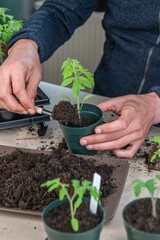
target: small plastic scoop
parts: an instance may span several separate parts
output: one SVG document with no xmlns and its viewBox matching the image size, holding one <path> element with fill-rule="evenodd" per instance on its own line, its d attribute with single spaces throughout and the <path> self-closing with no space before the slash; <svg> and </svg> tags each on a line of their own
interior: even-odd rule
<svg viewBox="0 0 160 240">
<path fill-rule="evenodd" d="M 99 191 L 100 191 L 101 180 L 101 176 L 99 174 L 95 173 L 94 172 L 93 178 L 93 182 L 92 186 L 96 188 L 98 192 Z M 90 211 L 94 214 L 96 214 L 97 213 L 98 203 L 94 198 L 95 197 L 91 197 L 90 204 Z"/>
<path fill-rule="evenodd" d="M 52 112 L 40 107 L 35 106 L 35 109 L 36 113 L 41 114 L 45 114 L 49 116 L 53 117 L 53 113 Z"/>
</svg>

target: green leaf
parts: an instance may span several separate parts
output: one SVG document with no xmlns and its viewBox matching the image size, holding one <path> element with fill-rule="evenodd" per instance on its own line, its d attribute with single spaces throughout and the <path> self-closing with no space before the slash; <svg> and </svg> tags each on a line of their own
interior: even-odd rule
<svg viewBox="0 0 160 240">
<path fill-rule="evenodd" d="M 73 230 L 76 232 L 79 230 L 79 224 L 78 219 L 74 218 L 72 218 L 71 221 L 71 225 Z"/>
<path fill-rule="evenodd" d="M 85 189 L 83 187 L 79 187 L 76 192 L 77 194 L 78 195 L 80 196 L 78 197 L 83 197 L 83 196 L 85 193 Z"/>
<path fill-rule="evenodd" d="M 93 86 L 90 81 L 86 78 L 82 76 L 80 76 L 79 79 L 81 84 L 86 87 L 88 88 L 92 88 Z"/>
<path fill-rule="evenodd" d="M 157 174 L 156 177 L 159 181 L 160 179 L 160 174 Z"/>
<path fill-rule="evenodd" d="M 66 86 L 73 82 L 75 78 L 73 77 L 69 77 L 71 78 L 67 78 L 62 81 L 61 86 L 65 87 Z"/>
<path fill-rule="evenodd" d="M 78 180 L 72 180 L 72 185 L 74 188 L 75 189 L 79 187 L 80 185 L 80 181 Z"/>
<path fill-rule="evenodd" d="M 154 152 L 149 162 L 151 163 L 155 163 L 153 162 L 155 161 L 157 157 L 157 153 L 155 152 Z"/>
<path fill-rule="evenodd" d="M 62 74 L 64 79 L 68 78 L 68 77 L 72 76 L 74 69 L 73 70 L 72 66 L 70 66 L 64 69 Z"/>
<path fill-rule="evenodd" d="M 65 188 L 61 188 L 59 192 L 59 199 L 62 201 L 66 195 L 67 193 L 67 189 Z"/>
<path fill-rule="evenodd" d="M 86 95 L 83 99 L 82 103 L 83 103 L 87 100 L 92 97 L 96 97 L 95 96 L 94 94 L 90 94 Z"/>
<path fill-rule="evenodd" d="M 77 79 L 76 79 L 73 84 L 72 89 L 74 98 L 77 99 L 75 98 L 79 97 L 80 92 L 79 83 Z"/>
<path fill-rule="evenodd" d="M 155 180 L 153 179 L 148 179 L 150 180 L 146 181 L 146 187 L 150 193 L 152 195 L 153 195 L 156 189 L 155 184 Z"/>
<path fill-rule="evenodd" d="M 92 186 L 92 182 L 87 180 L 83 180 L 82 185 L 82 186 L 86 188 Z"/>
<path fill-rule="evenodd" d="M 74 204 L 74 209 L 75 209 L 79 208 L 82 203 L 82 197 L 79 197 Z"/>
<path fill-rule="evenodd" d="M 90 195 L 94 197 L 93 198 L 97 201 L 99 200 L 100 196 L 100 192 L 96 190 L 98 189 L 94 188 L 96 187 L 92 187 L 90 191 Z"/>
<path fill-rule="evenodd" d="M 60 183 L 60 178 L 54 178 L 56 179 L 46 181 L 46 182 L 40 185 L 43 187 L 46 186 L 44 187 L 49 187 L 54 184 L 56 183 Z"/>
<path fill-rule="evenodd" d="M 141 193 L 143 187 L 144 189 L 146 187 L 145 182 L 144 182 L 140 180 L 137 179 L 133 181 L 134 187 L 134 193 L 137 198 Z"/>
<path fill-rule="evenodd" d="M 49 187 L 48 191 L 49 193 L 58 188 L 60 185 L 59 183 L 57 183 L 53 184 L 53 185 Z"/>
</svg>

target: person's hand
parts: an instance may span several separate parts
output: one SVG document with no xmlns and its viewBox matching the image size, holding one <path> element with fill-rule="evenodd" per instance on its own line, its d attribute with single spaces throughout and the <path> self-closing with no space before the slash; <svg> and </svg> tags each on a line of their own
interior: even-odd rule
<svg viewBox="0 0 160 240">
<path fill-rule="evenodd" d="M 29 114 L 27 113 L 33 114 L 35 113 L 34 104 L 34 99 L 36 95 L 39 82 L 40 82 L 42 74 L 42 70 L 39 58 L 37 44 L 33 41 L 29 39 L 23 39 L 18 41 L 9 49 L 8 56 L 4 63 L 0 66 L 0 108 L 5 109 L 9 111 L 24 114 Z"/>
<path fill-rule="evenodd" d="M 151 126 L 160 122 L 160 99 L 156 93 L 148 93 L 150 94 L 138 95 L 130 95 L 114 98 L 103 102 L 98 105 L 103 112 L 108 111 L 112 111 L 119 115 L 120 115 L 118 119 L 109 123 L 104 124 L 95 128 L 95 134 L 81 138 L 80 144 L 84 146 L 89 150 L 113 150 L 116 156 L 120 157 L 131 158 L 133 157 L 143 143 L 148 132 Z"/>
</svg>

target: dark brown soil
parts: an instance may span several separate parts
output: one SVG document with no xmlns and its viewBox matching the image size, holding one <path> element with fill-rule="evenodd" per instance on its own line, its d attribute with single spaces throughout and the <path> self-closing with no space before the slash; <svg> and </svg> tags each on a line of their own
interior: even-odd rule
<svg viewBox="0 0 160 240">
<path fill-rule="evenodd" d="M 127 222 L 132 225 L 136 229 L 151 233 L 159 233 L 160 235 L 160 200 L 158 200 L 156 208 L 157 210 L 157 219 L 153 218 L 151 211 L 151 200 L 149 199 L 143 200 L 145 199 L 138 199 L 140 200 L 136 201 L 126 210 L 124 215 Z"/>
<path fill-rule="evenodd" d="M 148 154 L 146 156 L 146 163 L 148 167 L 149 170 L 156 170 L 160 171 L 160 157 L 158 157 L 153 161 L 155 162 L 150 162 L 151 158 L 153 154 L 157 149 L 157 145 L 155 144 L 153 144 L 149 150 Z"/>
<path fill-rule="evenodd" d="M 46 219 L 45 218 L 47 225 L 48 225 L 52 228 L 63 232 L 73 232 L 70 221 L 70 213 L 69 204 L 65 204 L 56 208 L 47 214 Z M 76 216 L 79 222 L 79 228 L 78 232 L 83 232 L 93 228 L 98 225 L 101 221 L 102 217 L 98 211 L 96 215 L 92 214 L 89 209 L 89 205 L 88 203 L 84 203 L 79 207 L 81 208 L 77 209 Z M 62 223 L 63 221 L 63 225 Z"/>
<path fill-rule="evenodd" d="M 90 120 L 85 118 L 80 118 L 77 110 L 74 105 L 73 105 L 68 101 L 61 101 L 56 105 L 55 105 L 52 111 L 53 115 L 53 119 L 63 122 L 66 126 L 73 127 L 83 127 L 88 126 L 94 123 Z"/>
<path fill-rule="evenodd" d="M 85 160 L 79 156 L 69 153 L 67 150 L 58 148 L 53 148 L 53 152 L 48 154 L 38 153 L 34 153 L 27 151 L 26 152 L 19 150 L 17 150 L 11 154 L 7 154 L 0 157 L 0 206 L 10 208 L 14 208 L 36 210 L 40 211 L 47 205 L 52 201 L 58 198 L 57 192 L 47 193 L 45 188 L 40 187 L 42 183 L 43 183 L 47 180 L 55 178 L 60 177 L 62 182 L 69 183 L 71 179 L 77 179 L 81 180 L 86 179 L 92 181 L 93 173 L 95 172 L 99 173 L 102 177 L 102 183 L 101 187 L 102 195 L 102 199 L 105 198 L 115 191 L 116 186 L 113 182 L 112 175 L 114 168 L 113 166 L 109 166 L 106 164 L 97 166 L 94 160 Z"/>
</svg>

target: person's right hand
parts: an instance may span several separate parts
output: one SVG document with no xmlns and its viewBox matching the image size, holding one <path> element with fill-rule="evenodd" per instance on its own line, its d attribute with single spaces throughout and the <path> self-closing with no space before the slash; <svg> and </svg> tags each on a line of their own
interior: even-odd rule
<svg viewBox="0 0 160 240">
<path fill-rule="evenodd" d="M 0 66 L 0 108 L 5 109 L 9 111 L 24 114 L 29 114 L 27 113 L 33 114 L 35 113 L 34 104 L 34 99 L 36 95 L 38 86 L 42 76 L 42 69 L 39 58 L 38 52 L 38 48 L 37 44 L 33 41 L 29 39 L 23 39 L 18 41 L 9 49 L 8 56 L 4 63 Z"/>
</svg>

